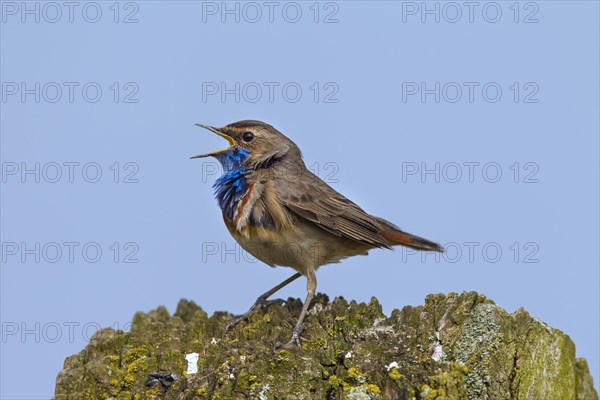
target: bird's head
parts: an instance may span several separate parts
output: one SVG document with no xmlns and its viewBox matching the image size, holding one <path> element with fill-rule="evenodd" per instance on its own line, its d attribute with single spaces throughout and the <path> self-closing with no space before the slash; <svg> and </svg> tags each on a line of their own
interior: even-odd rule
<svg viewBox="0 0 600 400">
<path fill-rule="evenodd" d="M 209 153 L 199 154 L 190 158 L 200 158 L 212 156 L 222 161 L 224 157 L 229 157 L 234 154 L 242 154 L 244 159 L 243 162 L 247 168 L 254 169 L 266 167 L 271 165 L 275 162 L 284 158 L 294 161 L 301 160 L 301 153 L 296 144 L 280 132 L 270 125 L 260 121 L 250 120 L 245 120 L 229 124 L 221 128 L 216 128 L 211 126 L 200 124 L 195 125 L 206 129 L 222 137 L 228 141 L 229 147 Z"/>
</svg>

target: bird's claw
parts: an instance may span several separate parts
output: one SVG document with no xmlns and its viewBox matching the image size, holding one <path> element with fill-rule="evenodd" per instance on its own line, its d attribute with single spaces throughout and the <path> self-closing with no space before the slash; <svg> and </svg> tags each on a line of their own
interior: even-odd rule
<svg viewBox="0 0 600 400">
<path fill-rule="evenodd" d="M 225 330 L 227 332 L 231 331 L 235 326 L 240 323 L 242 319 L 241 317 L 237 317 L 226 325 Z"/>
<path fill-rule="evenodd" d="M 257 312 L 265 305 L 269 302 L 266 297 L 260 296 L 248 311 L 227 324 L 225 329 L 227 333 L 241 322 L 247 319 L 251 316 Z"/>
<path fill-rule="evenodd" d="M 300 336 L 300 331 L 301 333 L 304 327 L 304 323 L 302 325 L 293 331 L 291 339 L 286 343 L 284 344 L 280 342 L 276 342 L 275 347 L 275 349 L 284 348 L 290 348 L 295 346 L 301 348 L 301 340 L 303 340 Z"/>
<path fill-rule="evenodd" d="M 287 348 L 294 346 L 301 347 L 300 338 L 295 332 L 292 336 L 292 337 L 288 343 L 286 343 L 285 347 L 289 347 Z"/>
</svg>

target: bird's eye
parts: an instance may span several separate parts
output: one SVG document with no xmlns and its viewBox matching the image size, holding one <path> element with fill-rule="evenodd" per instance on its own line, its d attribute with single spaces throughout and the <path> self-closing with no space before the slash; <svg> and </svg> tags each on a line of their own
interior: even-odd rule
<svg viewBox="0 0 600 400">
<path fill-rule="evenodd" d="M 251 142 L 254 138 L 254 134 L 251 132 L 245 132 L 242 137 L 245 142 Z"/>
</svg>

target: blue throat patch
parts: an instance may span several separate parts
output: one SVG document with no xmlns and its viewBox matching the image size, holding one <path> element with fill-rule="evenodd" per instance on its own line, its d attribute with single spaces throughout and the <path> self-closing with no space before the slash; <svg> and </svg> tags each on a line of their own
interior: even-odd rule
<svg viewBox="0 0 600 400">
<path fill-rule="evenodd" d="M 236 146 L 229 150 L 215 155 L 214 156 L 221 164 L 225 173 L 216 180 L 213 186 L 215 196 L 221 209 L 229 218 L 233 218 L 238 202 L 244 195 L 248 188 L 245 174 L 249 169 L 243 164 L 250 152 L 240 147 Z"/>
</svg>

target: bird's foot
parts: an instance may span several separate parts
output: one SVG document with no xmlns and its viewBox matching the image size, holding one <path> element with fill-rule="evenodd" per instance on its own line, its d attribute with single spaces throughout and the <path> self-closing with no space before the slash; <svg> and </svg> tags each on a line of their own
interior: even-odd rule
<svg viewBox="0 0 600 400">
<path fill-rule="evenodd" d="M 275 347 L 275 349 L 283 348 L 300 347 L 301 349 L 301 340 L 303 340 L 300 336 L 300 334 L 304 328 L 304 324 L 303 324 L 299 327 L 293 330 L 291 339 L 286 343 L 284 344 L 280 342 L 276 342 Z"/>
<path fill-rule="evenodd" d="M 260 296 L 248 311 L 240 316 L 237 317 L 226 325 L 226 332 L 229 332 L 231 330 L 241 322 L 246 320 L 256 313 L 262 309 L 260 308 L 275 301 L 268 301 L 266 296 Z"/>
</svg>

